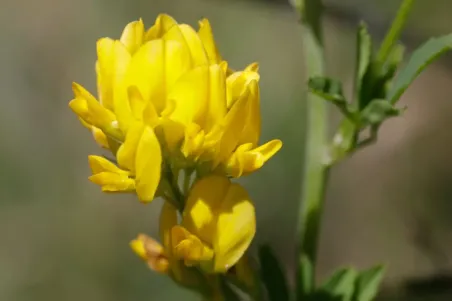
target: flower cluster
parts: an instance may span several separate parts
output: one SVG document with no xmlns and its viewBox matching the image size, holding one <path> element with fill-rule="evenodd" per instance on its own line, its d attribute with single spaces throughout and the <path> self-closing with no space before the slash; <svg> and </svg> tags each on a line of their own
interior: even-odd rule
<svg viewBox="0 0 452 302">
<path fill-rule="evenodd" d="M 157 197 L 163 197 L 166 201 L 161 214 L 161 244 L 142 234 L 132 242 L 133 249 L 156 271 L 168 273 L 180 283 L 186 273 L 223 273 L 237 263 L 248 247 L 255 233 L 255 220 L 254 207 L 245 189 L 230 180 L 256 171 L 281 148 L 282 142 L 276 139 L 259 146 L 260 128 L 260 106 L 258 65 L 253 63 L 241 71 L 232 71 L 221 57 L 214 41 L 211 27 L 207 19 L 200 21 L 198 31 L 185 24 L 179 24 L 170 16 L 162 14 L 158 16 L 154 25 L 147 31 L 141 19 L 126 26 L 119 40 L 103 38 L 97 42 L 97 99 L 79 84 L 73 83 L 74 98 L 69 106 L 78 116 L 82 124 L 91 131 L 97 143 L 111 153 L 114 160 L 95 155 L 88 156 L 93 175 L 89 179 L 107 192 L 134 192 L 142 203 L 150 202 Z M 180 187 L 183 171 L 185 186 Z"/>
</svg>

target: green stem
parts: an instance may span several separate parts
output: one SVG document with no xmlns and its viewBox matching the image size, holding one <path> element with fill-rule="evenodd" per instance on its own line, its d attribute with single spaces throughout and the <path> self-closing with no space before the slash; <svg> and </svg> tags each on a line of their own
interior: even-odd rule
<svg viewBox="0 0 452 302">
<path fill-rule="evenodd" d="M 394 44 L 399 38 L 406 21 L 414 0 L 403 0 L 403 1 L 392 24 L 383 41 L 377 55 L 377 60 L 382 63 L 384 63 L 391 52 L 393 48 Z"/>
<path fill-rule="evenodd" d="M 307 97 L 307 131 L 306 135 L 304 169 L 302 177 L 302 192 L 300 209 L 298 217 L 297 232 L 297 238 L 301 238 L 301 243 L 297 250 L 297 258 L 307 257 L 314 270 L 315 268 L 317 249 L 320 226 L 320 221 L 323 209 L 324 194 L 328 175 L 327 152 L 327 106 L 326 102 L 317 96 L 309 93 Z M 325 65 L 321 20 L 322 12 L 323 8 L 320 0 L 304 0 L 300 7 L 302 19 L 304 56 L 308 76 L 323 76 Z M 301 287 L 303 283 L 315 284 L 315 274 L 312 273 L 311 280 L 302 280 L 304 275 L 300 267 L 297 272 L 297 287 Z M 298 258 L 296 263 L 299 263 Z"/>
</svg>

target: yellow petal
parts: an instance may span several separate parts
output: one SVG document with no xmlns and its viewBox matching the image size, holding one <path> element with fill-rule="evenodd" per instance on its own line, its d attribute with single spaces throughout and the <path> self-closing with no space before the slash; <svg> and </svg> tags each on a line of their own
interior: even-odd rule
<svg viewBox="0 0 452 302">
<path fill-rule="evenodd" d="M 191 70 L 181 77 L 174 86 L 167 97 L 175 102 L 175 108 L 170 117 L 174 120 L 186 125 L 188 125 L 194 122 L 202 126 L 202 128 L 208 131 L 225 116 L 226 112 L 225 91 L 225 84 L 224 75 L 219 65 L 201 66 Z"/>
<path fill-rule="evenodd" d="M 160 14 L 156 19 L 155 24 L 146 32 L 145 37 L 145 41 L 148 41 L 161 38 L 164 34 L 172 28 L 172 27 L 177 25 L 177 22 L 170 16 L 166 14 Z"/>
<path fill-rule="evenodd" d="M 248 96 L 247 115 L 243 131 L 239 140 L 239 144 L 252 143 L 254 147 L 257 145 L 259 140 L 261 129 L 260 99 L 259 87 L 257 80 L 251 80 L 248 86 L 250 92 Z"/>
<path fill-rule="evenodd" d="M 180 226 L 174 226 L 172 229 L 172 240 L 173 252 L 176 257 L 185 261 L 186 265 L 190 266 L 202 261 L 210 261 L 213 257 L 213 251 L 208 246 L 201 242 L 199 238 L 191 234 L 184 228 Z"/>
<path fill-rule="evenodd" d="M 172 87 L 178 78 L 188 70 L 190 63 L 189 54 L 183 50 L 182 45 L 175 41 L 166 41 L 159 39 L 148 42 L 138 50 L 132 59 L 128 73 L 128 80 L 129 86 L 133 85 L 137 86 L 145 102 L 153 102 L 155 108 L 158 113 L 162 112 L 165 108 L 166 102 L 166 94 Z"/>
<path fill-rule="evenodd" d="M 196 161 L 202 153 L 202 149 L 204 142 L 205 137 L 204 132 L 198 124 L 192 123 L 186 127 L 185 133 L 184 142 L 181 148 L 182 153 L 186 158 L 190 158 Z"/>
<path fill-rule="evenodd" d="M 193 28 L 185 24 L 174 26 L 164 34 L 162 38 L 165 40 L 172 40 L 180 42 L 186 49 L 185 51 L 189 52 L 190 54 L 192 66 L 208 65 L 209 61 L 202 42 L 200 38 Z"/>
<path fill-rule="evenodd" d="M 217 230 L 216 229 L 217 211 L 229 188 L 230 182 L 227 177 L 216 175 L 211 175 L 197 181 L 192 188 L 187 199 L 185 206 L 182 224 L 188 231 L 197 235 L 203 242 L 213 242 Z"/>
<path fill-rule="evenodd" d="M 211 65 L 209 68 L 209 93 L 207 105 L 207 110 L 203 128 L 208 132 L 223 119 L 226 114 L 227 109 L 226 106 L 226 81 L 224 73 L 219 65 Z"/>
<path fill-rule="evenodd" d="M 149 126 L 154 127 L 159 123 L 159 117 L 154 106 L 153 102 L 145 102 L 143 97 L 140 92 L 136 86 L 130 86 L 128 89 L 128 96 L 131 108 L 134 118 L 138 121 L 142 121 Z"/>
<path fill-rule="evenodd" d="M 228 71 L 229 67 L 228 66 L 228 62 L 226 61 L 221 61 L 219 64 L 225 75 L 227 76 L 231 76 L 229 75 L 228 75 Z"/>
<path fill-rule="evenodd" d="M 179 248 L 188 253 L 186 250 L 192 247 L 198 253 L 199 249 L 194 248 L 195 244 L 190 236 L 195 236 L 203 242 L 213 248 L 214 256 L 214 262 L 212 267 L 202 266 L 205 269 L 209 269 L 215 272 L 225 272 L 237 262 L 244 253 L 250 244 L 255 232 L 255 218 L 254 207 L 245 189 L 238 184 L 232 183 L 226 176 L 216 175 L 210 175 L 196 182 L 190 192 L 184 209 L 182 225 L 186 230 L 178 230 L 177 235 L 173 232 L 176 242 L 180 243 L 187 239 L 189 241 Z"/>
<path fill-rule="evenodd" d="M 169 201 L 165 201 L 161 211 L 159 223 L 160 236 L 164 249 L 170 259 L 172 254 L 171 239 L 171 230 L 178 222 L 178 215 L 177 210 Z"/>
<path fill-rule="evenodd" d="M 128 131 L 124 142 L 118 150 L 117 154 L 117 158 L 119 166 L 123 168 L 127 169 L 133 173 L 135 172 L 135 161 L 138 144 L 141 138 L 144 129 L 144 125 L 140 123 L 136 122 L 130 127 Z"/>
<path fill-rule="evenodd" d="M 211 64 L 217 64 L 221 62 L 221 57 L 214 40 L 213 32 L 210 23 L 207 18 L 202 20 L 198 22 L 200 27 L 198 33 L 198 34 L 200 38 L 201 39 L 208 57 Z"/>
<path fill-rule="evenodd" d="M 245 144 L 239 146 L 234 152 L 229 159 L 226 164 L 225 171 L 227 175 L 238 178 L 243 174 L 244 168 L 245 163 L 252 162 L 254 165 L 256 161 L 260 159 L 262 163 L 261 157 L 255 158 L 248 158 L 251 156 L 247 156 L 246 152 L 252 149 L 252 144 Z"/>
<path fill-rule="evenodd" d="M 224 272 L 237 263 L 250 245 L 256 231 L 255 214 L 255 209 L 245 189 L 238 184 L 230 184 L 227 194 L 222 201 L 217 224 L 217 231 L 213 245 L 215 256 L 215 261 L 214 272 Z"/>
<path fill-rule="evenodd" d="M 219 153 L 218 153 L 214 167 L 220 162 L 227 160 L 235 149 L 243 131 L 246 122 L 247 116 L 247 111 L 248 101 L 250 93 L 249 89 L 246 90 L 235 103 L 226 115 L 221 123 L 221 127 L 223 131 L 220 143 L 219 141 L 220 146 L 218 147 Z"/>
<path fill-rule="evenodd" d="M 113 85 L 112 80 L 113 68 L 112 70 L 113 62 L 113 51 L 114 40 L 108 38 L 104 38 L 97 41 L 97 52 L 98 60 L 95 66 L 97 77 L 97 87 L 99 99 L 99 102 L 106 108 L 113 111 L 114 110 L 113 101 Z"/>
<path fill-rule="evenodd" d="M 260 76 L 257 72 L 249 71 L 239 71 L 241 72 L 236 72 L 232 74 L 228 77 L 226 81 L 227 85 L 227 107 L 230 108 L 240 96 L 244 93 L 245 89 L 247 89 L 250 82 L 254 80 L 259 81 Z"/>
<path fill-rule="evenodd" d="M 162 160 L 162 155 L 159 142 L 152 128 L 146 126 L 140 139 L 136 152 L 135 168 L 136 174 L 136 189 L 139 199 L 143 202 L 151 202 L 154 198 L 160 179 Z"/>
<path fill-rule="evenodd" d="M 144 24 L 141 18 L 137 21 L 132 22 L 128 24 L 127 24 L 121 36 L 120 40 L 131 54 L 132 54 L 143 44 L 144 40 Z"/>
<path fill-rule="evenodd" d="M 93 136 L 96 142 L 102 147 L 106 149 L 108 149 L 110 148 L 107 136 L 105 134 L 102 130 L 96 127 L 92 126 L 91 129 Z"/>
<path fill-rule="evenodd" d="M 259 169 L 275 154 L 279 151 L 282 146 L 282 142 L 279 140 L 273 140 L 252 150 L 252 144 L 246 144 L 239 146 L 235 152 L 231 156 L 226 165 L 226 173 L 233 177 L 238 177 L 249 174 Z"/>
<path fill-rule="evenodd" d="M 88 124 L 93 125 L 103 130 L 116 137 L 121 136 L 119 130 L 116 126 L 116 118 L 114 114 L 109 110 L 105 108 L 85 89 L 80 85 L 74 82 L 72 86 L 74 93 L 75 97 L 76 98 L 69 103 L 70 108 L 81 118 Z"/>
<path fill-rule="evenodd" d="M 245 69 L 244 71 L 247 72 L 247 71 L 252 72 L 256 72 L 256 74 L 259 70 L 259 64 L 256 62 L 249 64 Z"/>
<path fill-rule="evenodd" d="M 181 142 L 184 136 L 185 132 L 185 126 L 180 123 L 172 120 L 168 118 L 163 118 L 159 121 L 159 125 L 156 127 L 156 131 L 160 131 L 162 134 L 162 140 L 170 152 L 177 152 L 180 146 L 180 142 Z"/>
<path fill-rule="evenodd" d="M 127 176 L 129 173 L 126 171 L 122 170 L 113 163 L 105 158 L 100 156 L 93 155 L 89 155 L 88 158 L 89 164 L 93 174 L 97 174 L 103 172 L 111 172 L 113 173 Z"/>
<path fill-rule="evenodd" d="M 89 180 L 96 184 L 101 186 L 102 190 L 106 192 L 131 192 L 135 190 L 135 180 L 128 178 L 128 176 L 123 174 L 119 174 L 110 172 L 102 172 L 97 174 L 96 174 L 89 177 Z"/>
<path fill-rule="evenodd" d="M 120 41 L 107 38 L 102 38 L 97 43 L 97 48 L 98 62 L 96 67 L 98 80 L 98 88 L 100 100 L 100 103 L 107 108 L 113 111 L 119 116 L 120 124 L 125 123 L 124 116 L 127 117 L 127 112 L 122 112 L 124 109 L 124 105 L 120 102 L 125 102 L 124 97 L 125 92 L 119 91 L 120 96 L 116 96 L 119 83 L 123 82 L 124 78 L 130 59 L 130 54 L 125 46 Z"/>
<path fill-rule="evenodd" d="M 174 101 L 176 107 L 170 116 L 172 120 L 179 122 L 185 125 L 187 125 L 193 122 L 200 124 L 204 117 L 206 111 L 209 92 L 209 66 L 202 66 L 191 70 L 185 74 L 178 80 L 169 94 L 167 98 Z"/>
</svg>

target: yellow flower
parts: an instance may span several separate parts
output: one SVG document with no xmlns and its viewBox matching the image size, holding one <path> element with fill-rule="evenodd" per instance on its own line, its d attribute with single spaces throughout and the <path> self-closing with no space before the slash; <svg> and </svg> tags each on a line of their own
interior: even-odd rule
<svg viewBox="0 0 452 302">
<path fill-rule="evenodd" d="M 200 21 L 198 33 L 189 25 L 177 23 L 171 16 L 162 14 L 148 31 L 141 20 L 133 22 L 126 26 L 119 40 L 103 38 L 97 42 L 98 60 L 96 64 L 98 100 L 79 84 L 73 83 L 74 98 L 70 103 L 71 109 L 77 114 L 83 125 L 91 130 L 96 141 L 114 155 L 117 166 L 98 156 L 90 156 L 90 163 L 93 173 L 91 180 L 107 192 L 135 191 L 142 202 L 150 202 L 155 197 L 163 174 L 168 170 L 189 168 L 205 172 L 215 171 L 234 177 L 245 175 L 258 169 L 281 148 L 282 142 L 276 139 L 259 147 L 260 127 L 260 114 L 259 77 L 257 64 L 252 64 L 243 71 L 233 72 L 221 57 L 214 41 L 211 26 L 206 19 Z"/>
<path fill-rule="evenodd" d="M 131 241 L 130 245 L 134 252 L 144 260 L 152 270 L 164 274 L 168 273 L 169 266 L 169 262 L 164 252 L 163 246 L 152 238 L 148 236 L 143 234 L 139 234 L 137 238 Z"/>
<path fill-rule="evenodd" d="M 200 286 L 203 282 L 203 276 L 193 268 L 186 267 L 183 262 L 174 257 L 171 246 L 171 229 L 178 224 L 178 216 L 177 211 L 169 202 L 165 202 L 160 215 L 160 236 L 162 243 L 161 244 L 152 238 L 143 234 L 139 234 L 136 239 L 132 240 L 130 243 L 132 250 L 141 258 L 146 262 L 151 269 L 159 273 L 168 274 L 173 280 L 182 285 L 188 287 L 195 287 Z"/>
<path fill-rule="evenodd" d="M 173 252 L 176 257 L 183 259 L 186 265 L 199 265 L 204 271 L 220 273 L 225 272 L 238 262 L 249 246 L 255 234 L 255 209 L 245 189 L 238 184 L 232 183 L 226 176 L 210 175 L 196 182 L 189 194 L 183 213 L 181 225 L 172 227 L 172 242 Z"/>
</svg>

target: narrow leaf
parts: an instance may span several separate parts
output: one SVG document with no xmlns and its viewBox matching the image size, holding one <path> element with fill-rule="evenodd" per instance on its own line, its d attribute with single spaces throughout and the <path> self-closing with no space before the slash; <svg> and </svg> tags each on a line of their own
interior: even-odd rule
<svg viewBox="0 0 452 302">
<path fill-rule="evenodd" d="M 330 297 L 334 297 L 335 299 L 344 300 L 350 300 L 352 297 L 354 292 L 357 273 L 354 269 L 349 268 L 345 268 L 337 271 L 330 277 L 320 289 L 320 292 L 328 293 Z"/>
<path fill-rule="evenodd" d="M 441 55 L 448 51 L 452 48 L 452 34 L 448 34 L 440 37 L 430 39 L 416 50 L 415 50 L 407 64 L 400 72 L 395 80 L 394 84 L 388 94 L 387 98 L 392 104 L 396 103 L 408 87 L 420 73 L 422 71 L 431 63 Z"/>
<path fill-rule="evenodd" d="M 306 300 L 310 296 L 314 289 L 314 269 L 312 264 L 308 257 L 302 255 L 300 259 L 298 271 L 297 282 L 296 287 L 297 285 L 297 300 Z"/>
<path fill-rule="evenodd" d="M 261 265 L 261 270 L 260 272 L 261 278 L 267 289 L 268 294 L 270 301 L 285 301 L 289 300 L 289 292 L 287 284 L 286 277 L 284 271 L 274 253 L 269 245 L 262 245 L 259 250 L 259 257 Z"/>
<path fill-rule="evenodd" d="M 359 96 L 361 92 L 361 86 L 363 81 L 364 75 L 365 75 L 371 61 L 372 55 L 372 41 L 369 33 L 368 32 L 366 24 L 363 22 L 361 22 L 358 29 L 357 36 L 357 60 L 355 80 L 356 90 L 357 96 Z"/>
<path fill-rule="evenodd" d="M 368 270 L 361 272 L 358 277 L 356 281 L 356 287 L 353 300 L 358 301 L 368 301 L 372 300 L 376 297 L 381 281 L 382 281 L 385 269 L 384 266 L 377 266 Z"/>
</svg>

